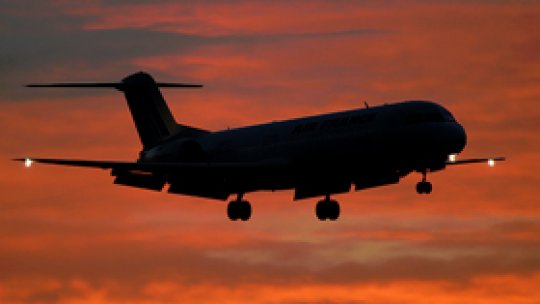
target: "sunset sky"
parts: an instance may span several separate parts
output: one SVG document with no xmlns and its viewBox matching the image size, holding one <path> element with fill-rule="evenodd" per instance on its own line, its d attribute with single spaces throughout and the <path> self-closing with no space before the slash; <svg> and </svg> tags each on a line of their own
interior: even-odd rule
<svg viewBox="0 0 540 304">
<path fill-rule="evenodd" d="M 144 1 L 0 0 L 0 303 L 391 303 L 540 303 L 540 1 Z M 178 122 L 213 130 L 353 108 L 414 99 L 433 100 L 448 108 L 467 129 L 468 145 L 460 157 L 506 156 L 508 160 L 491 169 L 484 164 L 454 167 L 429 176 L 435 190 L 427 197 L 413 190 L 420 174 L 411 174 L 397 185 L 335 196 L 341 202 L 342 216 L 337 222 L 319 222 L 314 215 L 315 198 L 292 202 L 293 191 L 248 193 L 254 212 L 250 222 L 229 222 L 224 202 L 115 186 L 108 171 L 40 165 L 28 168 L 10 159 L 28 156 L 123 160 L 135 161 L 141 146 L 122 94 L 111 90 L 28 89 L 22 85 L 32 82 L 79 81 L 117 81 L 131 73 L 144 70 L 160 81 L 204 83 L 201 90 L 168 90 L 163 92 Z"/>
</svg>

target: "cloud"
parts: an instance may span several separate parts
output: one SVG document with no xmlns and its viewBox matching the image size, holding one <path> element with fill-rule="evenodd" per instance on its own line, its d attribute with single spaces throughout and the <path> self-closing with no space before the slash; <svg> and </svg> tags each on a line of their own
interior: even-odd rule
<svg viewBox="0 0 540 304">
<path fill-rule="evenodd" d="M 4 72 L 0 79 L 3 88 L 0 96 L 19 100 L 32 98 L 32 94 L 21 88 L 22 84 L 39 81 L 94 80 L 111 77 L 122 78 L 125 74 L 134 72 L 133 59 L 164 53 L 181 54 L 199 49 L 207 45 L 238 44 L 248 45 L 262 42 L 273 43 L 285 40 L 310 39 L 329 37 L 352 37 L 380 33 L 374 29 L 352 29 L 323 32 L 308 32 L 273 34 L 258 36 L 232 32 L 226 35 L 213 37 L 203 33 L 188 31 L 162 31 L 152 26 L 134 26 L 124 25 L 109 27 L 87 27 L 84 23 L 93 18 L 93 13 L 102 17 L 108 15 L 99 9 L 108 9 L 109 5 L 102 8 L 91 2 L 79 3 L 75 7 L 68 3 L 59 1 L 54 3 L 26 4 L 31 8 L 28 12 L 22 9 L 23 3 L 8 2 L 2 15 L 5 26 L 0 33 L 5 40 L 10 42 L 1 50 L 2 58 L 0 64 Z M 128 18 L 142 15 L 145 20 L 160 20 L 149 16 L 157 4 L 134 5 L 130 4 L 111 5 L 112 11 Z M 167 12 L 177 14 L 178 3 L 169 3 L 159 9 L 161 18 L 167 7 L 171 7 Z M 123 8 L 136 10 L 131 13 L 126 13 Z M 80 96 L 79 92 L 74 93 L 66 96 Z M 112 19 L 120 17 L 115 15 Z"/>
<path fill-rule="evenodd" d="M 121 1 L 84 1 L 6 2 L 2 5 L 0 34 L 5 42 L 0 50 L 1 83 L 0 98 L 0 172 L 0 244 L 0 301 L 11 303 L 103 303 L 198 302 L 385 303 L 523 302 L 540 297 L 535 290 L 540 278 L 539 244 L 538 169 L 538 81 L 537 50 L 538 6 L 531 2 L 391 2 L 308 1 L 302 2 L 224 1 L 175 2 Z M 486 166 L 455 167 L 429 176 L 435 187 L 431 196 L 417 196 L 413 187 L 420 177 L 414 174 L 397 185 L 338 196 L 344 213 L 337 223 L 319 223 L 314 217 L 314 200 L 291 203 L 292 192 L 247 194 L 255 209 L 251 223 L 231 223 L 225 218 L 225 203 L 114 186 L 107 171 L 37 166 L 27 170 L 9 159 L 25 155 L 135 160 L 140 144 L 121 93 L 111 91 L 22 89 L 22 83 L 42 81 L 115 81 L 137 70 L 147 70 L 160 80 L 204 82 L 202 90 L 169 90 L 163 91 L 178 121 L 211 130 L 360 107 L 366 99 L 372 106 L 407 99 L 434 99 L 450 109 L 468 130 L 469 144 L 462 157 L 505 155 L 509 161 L 489 170 Z"/>
</svg>

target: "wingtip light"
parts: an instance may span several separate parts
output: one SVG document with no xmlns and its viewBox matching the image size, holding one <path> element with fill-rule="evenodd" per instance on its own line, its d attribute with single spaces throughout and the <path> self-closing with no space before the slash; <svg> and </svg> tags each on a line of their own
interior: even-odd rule
<svg viewBox="0 0 540 304">
<path fill-rule="evenodd" d="M 489 167 L 494 167 L 495 165 L 495 160 L 493 159 L 489 159 L 488 162 Z"/>
<path fill-rule="evenodd" d="M 448 161 L 453 163 L 454 162 L 456 161 L 457 157 L 457 155 L 455 154 L 450 154 L 448 157 Z"/>
<path fill-rule="evenodd" d="M 24 163 L 25 167 L 27 168 L 31 167 L 33 162 L 32 159 L 28 158 L 25 158 Z"/>
</svg>

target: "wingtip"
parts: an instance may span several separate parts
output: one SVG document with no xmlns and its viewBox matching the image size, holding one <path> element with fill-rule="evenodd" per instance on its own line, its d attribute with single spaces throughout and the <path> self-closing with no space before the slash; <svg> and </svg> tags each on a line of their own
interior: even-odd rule
<svg viewBox="0 0 540 304">
<path fill-rule="evenodd" d="M 31 158 L 28 157 L 24 158 L 15 158 L 11 160 L 13 161 L 24 162 L 24 166 L 28 168 L 32 166 L 35 161 Z"/>
</svg>

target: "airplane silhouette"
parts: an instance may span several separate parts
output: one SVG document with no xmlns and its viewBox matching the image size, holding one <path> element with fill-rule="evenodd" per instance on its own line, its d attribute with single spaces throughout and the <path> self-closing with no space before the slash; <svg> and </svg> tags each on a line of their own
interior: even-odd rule
<svg viewBox="0 0 540 304">
<path fill-rule="evenodd" d="M 115 184 L 160 191 L 169 183 L 168 192 L 214 199 L 227 200 L 231 194 L 237 197 L 228 203 L 227 214 L 230 220 L 249 220 L 252 214 L 251 204 L 243 198 L 246 193 L 263 190 L 277 190 L 294 189 L 294 200 L 316 197 L 324 197 L 315 205 L 316 217 L 321 220 L 337 220 L 340 214 L 339 204 L 330 195 L 349 192 L 352 185 L 357 190 L 398 183 L 400 179 L 412 172 L 422 173 L 422 179 L 415 188 L 419 194 L 430 194 L 433 186 L 427 180 L 428 173 L 439 171 L 450 165 L 477 163 L 487 163 L 491 166 L 505 157 L 455 160 L 466 144 L 466 131 L 443 106 L 429 101 L 408 101 L 385 105 L 345 111 L 213 132 L 177 123 L 165 102 L 159 88 L 197 88 L 203 85 L 157 82 L 147 73 L 139 72 L 113 83 L 69 83 L 31 84 L 27 87 L 114 88 L 124 93 L 142 145 L 138 160 L 134 162 L 37 158 L 17 158 L 28 167 L 34 162 L 61 165 L 110 169 Z"/>
</svg>

